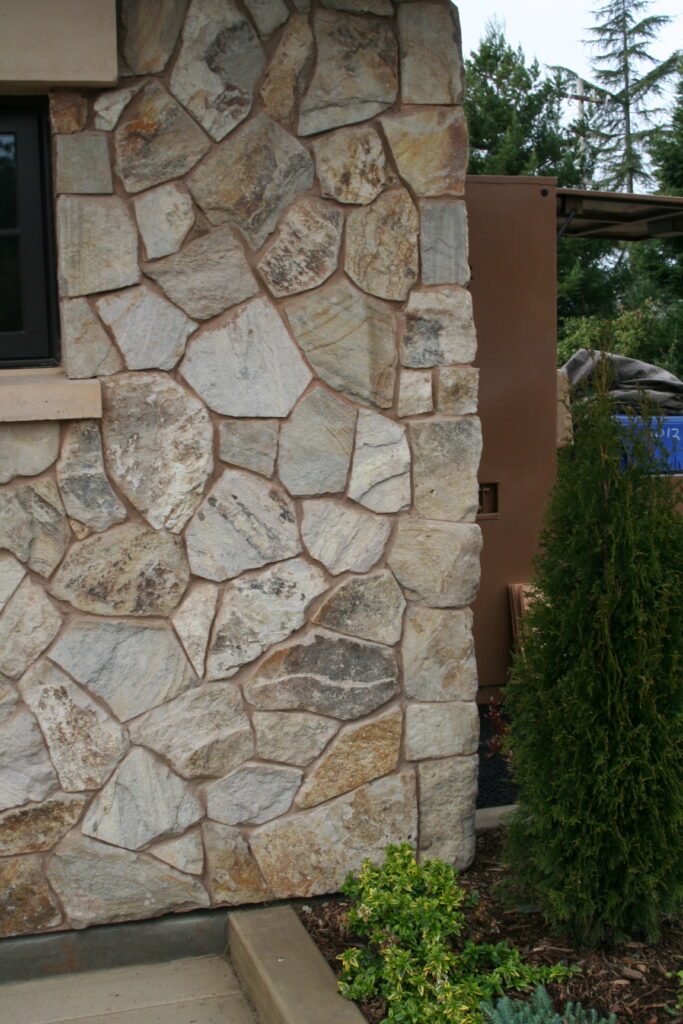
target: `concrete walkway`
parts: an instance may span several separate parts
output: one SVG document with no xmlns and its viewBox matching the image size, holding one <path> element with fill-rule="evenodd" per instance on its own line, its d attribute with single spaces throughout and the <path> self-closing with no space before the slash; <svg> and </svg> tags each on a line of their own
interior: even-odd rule
<svg viewBox="0 0 683 1024">
<path fill-rule="evenodd" d="M 243 994 L 232 968 L 222 956 L 207 956 L 149 965 L 122 967 L 0 985 L 0 1021 L 13 1024 L 256 1024 L 256 1019 Z"/>
</svg>

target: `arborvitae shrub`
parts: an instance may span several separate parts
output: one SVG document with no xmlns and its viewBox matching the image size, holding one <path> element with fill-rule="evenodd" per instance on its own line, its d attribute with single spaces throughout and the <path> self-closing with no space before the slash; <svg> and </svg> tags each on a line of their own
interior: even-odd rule
<svg viewBox="0 0 683 1024">
<path fill-rule="evenodd" d="M 512 723 L 509 742 L 514 774 L 520 786 L 519 806 L 508 833 L 507 853 L 518 887 L 535 901 L 548 921 L 578 942 L 599 946 L 626 936 L 656 937 L 665 918 L 677 912 L 683 895 L 683 518 L 676 512 L 676 492 L 670 477 L 660 475 L 656 445 L 647 420 L 630 424 L 626 446 L 631 454 L 624 469 L 623 429 L 616 424 L 602 369 L 592 397 L 573 396 L 574 443 L 559 451 L 558 478 L 550 497 L 533 581 L 538 593 L 526 617 L 505 704 Z"/>
<path fill-rule="evenodd" d="M 594 1009 L 586 1010 L 581 1003 L 566 1002 L 562 1014 L 556 1011 L 544 986 L 538 986 L 529 1001 L 513 1000 L 506 996 L 498 1000 L 495 1004 L 487 1003 L 482 1006 L 489 1024 L 617 1024 L 617 1017 L 611 1013 L 608 1018 L 600 1017 Z"/>
</svg>

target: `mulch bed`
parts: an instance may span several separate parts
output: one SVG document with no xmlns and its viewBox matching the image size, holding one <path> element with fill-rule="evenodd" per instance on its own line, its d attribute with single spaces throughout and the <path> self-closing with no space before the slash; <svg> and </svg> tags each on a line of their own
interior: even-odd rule
<svg viewBox="0 0 683 1024">
<path fill-rule="evenodd" d="M 603 1016 L 613 1011 L 621 1024 L 672 1024 L 683 1019 L 671 1012 L 676 1000 L 677 982 L 666 974 L 683 968 L 683 920 L 666 928 L 659 942 L 648 944 L 631 942 L 600 952 L 573 947 L 550 932 L 539 914 L 506 910 L 495 889 L 506 871 L 501 863 L 502 829 L 479 834 L 475 864 L 460 876 L 460 883 L 468 890 L 477 889 L 479 896 L 478 906 L 468 912 L 468 936 L 479 942 L 498 942 L 504 939 L 520 948 L 529 962 L 540 965 L 561 962 L 580 967 L 582 972 L 565 981 L 547 987 L 558 1009 L 568 1000 L 581 1001 L 585 1007 L 593 1007 Z M 363 944 L 347 930 L 346 917 L 349 904 L 342 898 L 333 898 L 296 908 L 300 919 L 334 970 L 340 966 L 336 958 L 347 946 Z M 385 1017 L 385 1005 L 380 1001 L 359 1006 L 369 1024 L 378 1024 Z"/>
</svg>

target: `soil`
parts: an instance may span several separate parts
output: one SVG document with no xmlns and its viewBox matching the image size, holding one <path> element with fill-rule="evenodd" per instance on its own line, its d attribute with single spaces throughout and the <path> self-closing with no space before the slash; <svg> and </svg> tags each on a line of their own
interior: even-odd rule
<svg viewBox="0 0 683 1024">
<path fill-rule="evenodd" d="M 551 932 L 539 914 L 506 909 L 496 890 L 505 873 L 501 860 L 502 830 L 493 830 L 478 835 L 476 859 L 472 867 L 460 875 L 460 884 L 468 890 L 477 890 L 479 899 L 476 907 L 468 911 L 468 936 L 479 942 L 498 942 L 505 939 L 519 947 L 529 962 L 542 966 L 560 962 L 580 967 L 581 971 L 566 981 L 549 985 L 548 989 L 557 1008 L 561 1009 L 566 1001 L 581 1001 L 586 1008 L 594 1007 L 601 1015 L 616 1014 L 620 1024 L 683 1024 L 683 1014 L 674 1012 L 678 983 L 666 974 L 683 969 L 683 920 L 671 923 L 656 943 L 630 942 L 621 944 L 606 952 L 574 947 Z M 336 958 L 347 946 L 363 944 L 347 928 L 348 901 L 335 897 L 296 908 L 301 920 L 336 973 L 340 966 Z M 385 1004 L 378 1000 L 358 1007 L 370 1024 L 379 1024 L 385 1017 Z"/>
</svg>

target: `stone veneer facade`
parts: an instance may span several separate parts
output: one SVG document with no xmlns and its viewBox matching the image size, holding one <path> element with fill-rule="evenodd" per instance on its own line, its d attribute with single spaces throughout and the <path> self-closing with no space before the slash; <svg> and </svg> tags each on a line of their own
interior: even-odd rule
<svg viewBox="0 0 683 1024">
<path fill-rule="evenodd" d="M 477 470 L 480 448 L 463 195 L 467 150 L 457 12 L 442 0 L 324 0 L 243 0 L 122 0 L 120 85 L 98 94 L 51 94 L 63 363 L 70 378 L 102 378 L 103 420 L 4 424 L 0 433 L 0 935 L 73 928 L 207 906 L 242 904 L 337 890 L 347 872 L 402 839 L 462 867 L 472 858 L 478 721 L 470 610 L 478 584 Z"/>
</svg>

